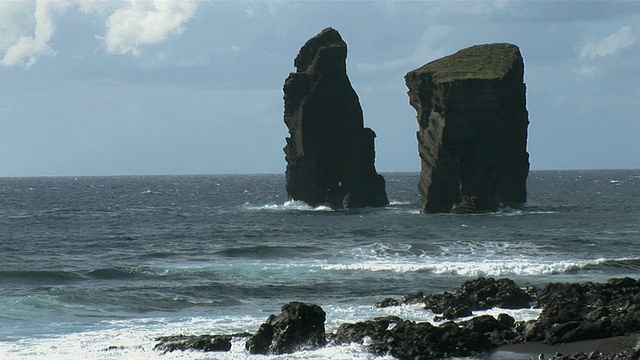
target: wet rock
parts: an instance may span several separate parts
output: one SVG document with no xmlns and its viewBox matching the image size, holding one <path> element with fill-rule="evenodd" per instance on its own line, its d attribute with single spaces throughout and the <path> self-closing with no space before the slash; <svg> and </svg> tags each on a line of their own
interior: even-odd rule
<svg viewBox="0 0 640 360">
<path fill-rule="evenodd" d="M 455 304 L 446 307 L 443 309 L 442 316 L 436 316 L 435 319 L 437 321 L 446 320 L 450 320 L 458 318 L 471 316 L 473 315 L 472 311 L 470 307 L 466 305 L 459 305 Z"/>
<path fill-rule="evenodd" d="M 526 150 L 528 119 L 526 107 L 525 85 L 523 81 L 524 63 L 518 47 L 511 44 L 488 44 L 470 47 L 429 63 L 405 75 L 410 104 L 416 109 L 419 128 L 417 135 L 421 166 L 419 188 L 422 200 L 421 211 L 428 213 L 454 212 L 465 213 L 495 211 L 501 203 L 517 204 L 526 202 L 526 180 L 529 169 L 529 157 Z"/>
<path fill-rule="evenodd" d="M 598 351 L 593 351 L 588 354 L 581 352 L 576 353 L 571 355 L 566 355 L 561 353 L 557 353 L 552 357 L 548 360 L 634 360 L 638 357 L 634 357 L 632 352 L 626 350 L 619 353 L 605 353 Z"/>
<path fill-rule="evenodd" d="M 512 280 L 508 279 L 480 278 L 464 283 L 458 291 L 459 297 L 467 297 L 471 299 L 475 309 L 488 309 L 493 307 L 497 307 L 507 309 L 516 309 L 529 307 L 533 299 L 526 291 L 521 288 Z"/>
<path fill-rule="evenodd" d="M 455 356 L 468 356 L 485 352 L 498 346 L 490 337 L 493 332 L 502 329 L 501 322 L 490 316 L 485 316 L 458 323 L 452 321 L 436 326 L 426 322 L 416 322 L 404 320 L 387 318 L 350 324 L 341 324 L 332 339 L 337 344 L 354 342 L 366 344 L 368 350 L 375 354 L 384 355 L 388 354 L 400 359 L 424 359 L 443 358 Z"/>
<path fill-rule="evenodd" d="M 469 316 L 475 311 L 488 309 L 493 307 L 517 309 L 534 307 L 543 308 L 539 319 L 523 322 L 516 322 L 506 315 L 498 318 L 499 322 L 505 322 L 502 327 L 491 334 L 491 340 L 498 344 L 537 341 L 542 341 L 548 344 L 556 344 L 587 340 L 606 338 L 613 336 L 634 334 L 640 332 L 640 283 L 632 278 L 610 279 L 605 283 L 598 284 L 589 282 L 578 284 L 551 283 L 540 290 L 534 287 L 522 288 L 509 279 L 478 278 L 464 283 L 453 293 L 447 292 L 422 296 L 422 301 L 426 308 L 440 315 L 435 320 L 449 320 Z M 386 299 L 378 306 L 410 303 L 421 297 L 410 294 L 401 300 Z"/>
<path fill-rule="evenodd" d="M 628 278 L 621 279 L 610 279 L 607 283 L 601 284 L 588 282 L 580 284 L 551 283 L 539 291 L 536 302 L 537 306 L 544 307 L 537 322 L 537 337 L 540 338 L 542 333 L 545 343 L 554 344 L 610 337 L 640 332 L 640 306 L 636 306 L 640 298 L 640 286 L 636 280 Z"/>
<path fill-rule="evenodd" d="M 395 306 L 399 306 L 401 303 L 401 301 L 396 300 L 398 299 L 390 298 L 386 298 L 376 303 L 376 307 L 381 308 Z"/>
<path fill-rule="evenodd" d="M 400 299 L 387 298 L 376 304 L 379 307 L 396 306 L 400 304 L 424 303 L 426 309 L 430 309 L 437 314 L 441 314 L 436 320 L 448 319 L 449 320 L 472 315 L 473 311 L 489 309 L 495 307 L 510 309 L 529 308 L 533 300 L 532 294 L 521 288 L 513 281 L 509 279 L 480 278 L 463 283 L 455 293 L 445 292 L 437 294 L 425 295 L 421 292 L 409 294 Z"/>
<path fill-rule="evenodd" d="M 346 72 L 347 45 L 336 30 L 328 27 L 304 44 L 294 62 L 297 71 L 289 75 L 284 84 L 284 120 L 289 130 L 284 150 L 287 164 L 286 175 L 286 186 L 288 195 L 291 199 L 304 201 L 312 206 L 327 205 L 337 209 L 371 206 L 384 206 L 388 204 L 384 178 L 375 171 L 374 131 L 364 127 L 363 113 L 356 93 L 352 87 Z"/>
<path fill-rule="evenodd" d="M 425 294 L 421 291 L 417 291 L 419 292 L 410 293 L 404 296 L 400 299 L 386 298 L 376 304 L 376 307 L 383 308 L 385 307 L 396 306 L 403 304 L 417 304 L 425 302 Z"/>
<path fill-rule="evenodd" d="M 430 309 L 436 313 L 441 313 L 443 319 L 453 319 L 461 317 L 471 316 L 473 311 L 489 309 L 495 307 L 510 309 L 524 308 L 529 307 L 533 299 L 526 291 L 522 289 L 513 281 L 509 279 L 504 279 L 482 278 L 483 277 L 466 282 L 453 294 L 446 292 L 442 294 L 437 294 L 426 296 L 423 299 L 426 308 Z"/>
<path fill-rule="evenodd" d="M 325 329 L 324 326 L 326 315 L 320 306 L 313 304 L 307 304 L 300 302 L 292 302 L 283 305 L 281 314 L 277 315 L 272 315 L 263 323 L 255 334 L 247 341 L 246 346 L 247 350 L 253 354 L 281 354 L 292 353 L 303 348 L 317 348 L 325 345 L 326 341 Z"/>
<path fill-rule="evenodd" d="M 155 345 L 154 350 L 160 350 L 166 352 L 172 352 L 178 350 L 197 350 L 207 352 L 219 351 L 224 352 L 231 350 L 231 345 L 232 335 L 177 335 L 175 336 L 167 336 L 157 338 L 158 343 Z"/>
<path fill-rule="evenodd" d="M 340 325 L 336 331 L 336 333 L 329 336 L 329 340 L 338 344 L 347 343 L 363 343 L 367 338 L 372 340 L 379 341 L 384 337 L 385 332 L 403 320 L 397 317 L 386 317 L 355 323 L 344 323 Z"/>
</svg>

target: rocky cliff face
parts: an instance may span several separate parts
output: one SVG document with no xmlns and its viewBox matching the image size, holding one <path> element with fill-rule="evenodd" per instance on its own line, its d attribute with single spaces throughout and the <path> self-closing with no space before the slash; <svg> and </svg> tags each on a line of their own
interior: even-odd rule
<svg viewBox="0 0 640 360">
<path fill-rule="evenodd" d="M 297 71 L 289 75 L 284 84 L 284 120 L 290 132 L 284 149 L 287 163 L 286 176 L 287 191 L 290 198 L 304 201 L 313 206 L 327 204 L 334 208 L 374 206 L 383 206 L 388 203 L 384 178 L 376 172 L 374 164 L 375 153 L 374 144 L 375 132 L 363 126 L 363 116 L 358 97 L 351 85 L 346 73 L 347 45 L 336 30 L 327 28 L 307 42 L 301 49 L 294 62 Z"/>
<path fill-rule="evenodd" d="M 526 150 L 528 115 L 526 108 L 523 59 L 517 46 L 510 44 L 489 44 L 471 47 L 427 64 L 405 75 L 411 105 L 416 109 L 419 128 L 417 135 L 419 153 L 421 160 L 421 173 L 419 187 L 422 199 L 422 211 L 427 213 L 495 211 L 500 203 L 524 203 L 526 199 L 526 180 L 529 169 L 528 154 Z"/>
</svg>

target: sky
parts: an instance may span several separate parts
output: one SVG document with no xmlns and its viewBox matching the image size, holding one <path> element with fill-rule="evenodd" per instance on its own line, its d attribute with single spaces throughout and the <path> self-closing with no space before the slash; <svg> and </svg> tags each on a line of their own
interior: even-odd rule
<svg viewBox="0 0 640 360">
<path fill-rule="evenodd" d="M 529 120 L 528 149 L 532 170 L 640 168 L 640 1 L 319 1 L 174 1 L 0 0 L 0 176 L 55 176 L 258 173 L 285 173 L 284 146 L 288 132 L 283 120 L 282 86 L 303 43 L 328 26 L 338 30 L 348 45 L 347 72 L 364 108 L 365 124 L 376 132 L 376 166 L 379 172 L 419 171 L 416 112 L 408 103 L 404 74 L 426 63 L 472 45 L 506 41 L 518 45 L 524 58 Z"/>
</svg>

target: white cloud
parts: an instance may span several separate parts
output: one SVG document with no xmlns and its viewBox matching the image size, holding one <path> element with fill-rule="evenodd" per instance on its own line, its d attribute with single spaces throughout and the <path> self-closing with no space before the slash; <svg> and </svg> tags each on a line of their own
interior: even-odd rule
<svg viewBox="0 0 640 360">
<path fill-rule="evenodd" d="M 106 19 L 105 24 L 106 28 L 104 36 L 98 37 L 104 41 L 106 51 L 111 54 L 127 54 L 138 55 L 143 46 L 164 41 L 171 35 L 181 32 L 185 23 L 194 15 L 197 9 L 197 4 L 195 0 L 168 1 L 164 0 L 93 1 L 73 0 L 53 0 L 7 1 L 0 0 L 0 66 L 10 66 L 23 65 L 28 68 L 37 62 L 40 57 L 55 55 L 55 51 L 50 46 L 56 27 L 56 20 L 72 5 L 76 6 L 87 16 L 93 16 L 100 19 Z"/>
<path fill-rule="evenodd" d="M 35 10 L 35 2 L 0 1 L 0 54 L 3 54 L 11 45 L 15 44 L 20 37 L 33 32 L 35 21 L 32 16 Z"/>
<path fill-rule="evenodd" d="M 164 1 L 160 0 L 146 1 L 131 0 L 110 15 L 106 21 L 107 30 L 104 37 L 107 52 L 113 54 L 126 54 L 139 55 L 142 46 L 161 42 L 165 40 L 172 34 L 182 32 L 184 23 L 195 14 L 198 4 L 194 1 Z"/>
<path fill-rule="evenodd" d="M 607 36 L 601 40 L 588 43 L 581 48 L 580 55 L 581 58 L 588 58 L 605 57 L 630 46 L 634 43 L 635 39 L 629 25 L 622 27 L 616 32 Z"/>
<path fill-rule="evenodd" d="M 55 54 L 49 47 L 48 43 L 53 36 L 55 30 L 54 17 L 64 11 L 71 3 L 67 1 L 57 1 L 37 0 L 35 4 L 35 9 L 33 14 L 34 22 L 32 35 L 21 35 L 11 44 L 4 49 L 0 48 L 4 53 L 0 60 L 0 64 L 4 66 L 11 66 L 23 64 L 28 68 L 35 63 L 40 56 L 52 55 Z M 12 31 L 11 26 L 6 26 L 3 33 Z M 15 22 L 21 22 L 15 19 L 11 19 Z"/>
</svg>

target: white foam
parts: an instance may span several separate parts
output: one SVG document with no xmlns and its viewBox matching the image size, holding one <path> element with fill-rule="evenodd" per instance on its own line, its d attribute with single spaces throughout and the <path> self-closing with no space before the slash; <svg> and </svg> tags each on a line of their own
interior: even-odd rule
<svg viewBox="0 0 640 360">
<path fill-rule="evenodd" d="M 542 309 L 526 308 L 528 309 L 511 309 L 493 308 L 488 310 L 478 311 L 474 312 L 473 316 L 466 318 L 460 320 L 467 320 L 473 317 L 477 316 L 486 315 L 490 315 L 497 318 L 499 314 L 503 313 L 511 316 L 517 321 L 527 321 L 537 319 L 542 311 Z"/>
<path fill-rule="evenodd" d="M 246 356 L 247 359 L 275 359 L 282 360 L 309 359 L 354 360 L 392 360 L 396 358 L 389 356 L 378 356 L 368 353 L 365 349 L 365 345 L 353 344 L 335 345 L 330 345 L 320 349 L 308 351 L 300 351 L 293 354 L 274 356 Z"/>
<path fill-rule="evenodd" d="M 504 208 L 498 209 L 498 211 L 494 213 L 490 213 L 490 215 L 501 217 L 510 216 L 516 216 L 537 215 L 541 215 L 556 214 L 560 212 L 556 211 L 534 210 L 527 210 L 508 208 Z"/>
<path fill-rule="evenodd" d="M 423 309 L 424 305 L 418 304 L 407 304 L 403 305 L 379 308 L 372 305 L 358 305 L 346 307 L 329 305 L 323 307 L 327 315 L 326 328 L 327 332 L 334 332 L 340 324 L 347 322 L 352 323 L 371 319 L 377 317 L 389 316 L 391 315 L 398 316 L 404 319 L 419 322 L 429 322 L 434 323 L 434 319 L 436 315 L 432 311 Z"/>
<path fill-rule="evenodd" d="M 358 306 L 344 307 L 327 305 L 323 307 L 327 315 L 326 328 L 327 332 L 334 332 L 341 323 L 353 323 L 372 319 L 376 317 L 393 316 L 397 316 L 403 319 L 418 322 L 428 322 L 434 325 L 438 325 L 448 320 L 435 321 L 437 315 L 430 310 L 424 308 L 424 304 L 417 303 L 415 304 L 408 304 L 379 308 L 372 306 Z M 491 308 L 491 309 L 479 311 L 474 311 L 472 316 L 454 320 L 461 321 L 468 320 L 474 317 L 484 315 L 490 315 L 497 318 L 499 314 L 504 313 L 509 315 L 517 321 L 526 321 L 538 318 L 542 309 L 527 308 L 525 309 L 513 309 Z"/>
<path fill-rule="evenodd" d="M 229 333 L 249 330 L 254 331 L 264 319 L 255 317 L 234 318 L 222 317 L 218 319 L 196 318 L 188 318 L 178 321 L 162 318 L 152 319 L 120 320 L 106 321 L 96 325 L 97 330 L 83 331 L 55 336 L 23 339 L 13 343 L 0 342 L 0 358 L 7 359 L 41 359 L 45 357 L 49 360 L 86 359 L 203 359 L 204 352 L 184 352 L 180 351 L 164 354 L 153 349 L 156 343 L 155 338 L 168 335 L 183 334 Z M 211 358 L 228 359 L 242 359 L 246 357 L 244 349 L 244 340 L 236 340 L 232 345 L 232 352 L 224 353 L 221 358 L 216 354 Z"/>
<path fill-rule="evenodd" d="M 389 205 L 393 206 L 404 205 L 409 205 L 412 203 L 409 201 L 397 201 L 391 200 L 389 203 Z"/>
<path fill-rule="evenodd" d="M 342 250 L 329 260 L 292 259 L 285 262 L 275 261 L 236 262 L 226 263 L 198 263 L 158 264 L 137 270 L 141 272 L 147 271 L 158 275 L 169 275 L 175 273 L 226 273 L 233 272 L 235 276 L 254 276 L 258 271 L 263 275 L 267 273 L 273 276 L 303 276 L 321 271 L 383 271 L 403 273 L 412 272 L 426 272 L 474 277 L 482 276 L 539 275 L 561 274 L 609 262 L 637 260 L 636 258 L 565 259 L 555 253 L 554 244 L 535 244 L 527 242 L 517 243 L 460 241 L 455 243 L 435 244 L 426 250 L 415 247 L 411 244 L 401 243 L 375 243 Z"/>
<path fill-rule="evenodd" d="M 289 200 L 282 204 L 269 204 L 257 205 L 245 204 L 245 208 L 250 210 L 265 211 L 290 211 L 294 210 L 299 211 L 335 211 L 328 206 L 320 205 L 322 206 L 313 207 L 302 201 L 293 200 Z"/>
<path fill-rule="evenodd" d="M 320 205 L 322 206 L 313 207 L 302 201 L 293 200 L 289 200 L 284 203 L 283 208 L 288 209 L 300 210 L 309 211 L 332 211 L 331 207 Z"/>
<path fill-rule="evenodd" d="M 439 274 L 448 274 L 472 277 L 485 276 L 537 275 L 561 274 L 612 261 L 626 261 L 634 259 L 625 258 L 569 259 L 558 253 L 555 244 L 537 244 L 526 241 L 521 242 L 479 241 L 464 240 L 463 241 L 432 243 L 426 248 L 404 243 L 385 243 L 379 242 L 343 250 L 335 258 L 309 265 L 315 266 L 327 271 L 371 271 L 408 272 L 429 272 Z"/>
<path fill-rule="evenodd" d="M 438 258 L 434 259 L 397 260 L 385 259 L 361 261 L 345 264 L 323 264 L 319 266 L 324 270 L 339 271 L 352 270 L 369 271 L 415 272 L 426 271 L 438 274 L 449 274 L 474 277 L 483 276 L 533 275 L 541 275 L 562 273 L 585 267 L 589 265 L 596 265 L 610 260 L 602 258 L 593 260 L 571 261 L 562 260 L 554 261 L 535 259 L 516 259 L 512 260 L 502 259 L 491 260 L 451 259 Z"/>
</svg>

